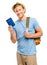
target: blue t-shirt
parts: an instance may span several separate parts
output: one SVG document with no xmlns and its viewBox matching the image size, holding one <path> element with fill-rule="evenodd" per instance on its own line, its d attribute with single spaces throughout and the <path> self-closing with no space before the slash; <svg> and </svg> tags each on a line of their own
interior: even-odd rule
<svg viewBox="0 0 47 65">
<path fill-rule="evenodd" d="M 19 54 L 30 55 L 36 54 L 36 46 L 34 40 L 35 39 L 30 38 L 26 38 L 24 35 L 25 30 L 26 32 L 26 19 L 23 21 L 17 20 L 15 23 L 15 27 L 14 25 L 13 29 L 17 35 L 17 51 Z M 28 31 L 29 33 L 34 34 L 35 33 L 35 29 L 39 28 L 39 25 L 35 18 L 30 18 L 29 26 Z"/>
</svg>

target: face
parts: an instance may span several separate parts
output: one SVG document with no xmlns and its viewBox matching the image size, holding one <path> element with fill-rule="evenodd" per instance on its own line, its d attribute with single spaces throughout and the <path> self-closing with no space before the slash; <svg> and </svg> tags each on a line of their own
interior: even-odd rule
<svg viewBox="0 0 47 65">
<path fill-rule="evenodd" d="M 23 6 L 17 6 L 14 10 L 16 14 L 18 17 L 18 18 L 22 18 L 24 15 L 25 11 L 26 10 L 21 7 Z"/>
</svg>

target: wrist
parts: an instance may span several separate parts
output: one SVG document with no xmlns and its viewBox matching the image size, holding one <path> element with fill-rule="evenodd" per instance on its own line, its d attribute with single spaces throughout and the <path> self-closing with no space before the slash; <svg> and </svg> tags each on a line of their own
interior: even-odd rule
<svg viewBox="0 0 47 65">
<path fill-rule="evenodd" d="M 30 34 L 30 38 L 33 38 L 32 34 Z"/>
</svg>

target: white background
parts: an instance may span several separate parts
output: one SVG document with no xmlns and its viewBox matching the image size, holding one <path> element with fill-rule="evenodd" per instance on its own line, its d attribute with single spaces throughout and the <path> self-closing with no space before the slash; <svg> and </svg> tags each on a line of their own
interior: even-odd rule
<svg viewBox="0 0 47 65">
<path fill-rule="evenodd" d="M 7 26 L 6 20 L 7 18 L 12 17 L 15 22 L 17 20 L 17 16 L 15 14 L 12 10 L 11 7 L 12 9 L 13 4 L 14 4 L 18 1 L 18 2 L 22 2 L 26 7 L 27 12 L 26 10 L 26 16 L 35 17 L 39 23 L 42 29 L 43 33 L 43 35 L 41 39 L 41 44 L 37 46 L 36 45 L 37 51 L 37 61 L 38 65 L 47 65 L 47 0 L 4 0 L 0 0 L 0 65 L 17 65 L 16 58 L 16 52 L 17 48 L 16 50 L 17 46 L 17 43 L 15 44 L 12 43 L 10 39 L 10 33 L 8 31 L 8 24 Z"/>
</svg>

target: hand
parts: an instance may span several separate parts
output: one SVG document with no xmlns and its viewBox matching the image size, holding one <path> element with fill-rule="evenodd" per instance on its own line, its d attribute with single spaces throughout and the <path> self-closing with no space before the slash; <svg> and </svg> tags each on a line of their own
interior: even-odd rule
<svg viewBox="0 0 47 65">
<path fill-rule="evenodd" d="M 26 38 L 30 38 L 30 34 L 27 30 L 26 32 L 25 30 L 24 35 Z"/>
<path fill-rule="evenodd" d="M 9 32 L 11 33 L 13 30 L 12 26 L 9 26 L 8 29 Z"/>
</svg>

